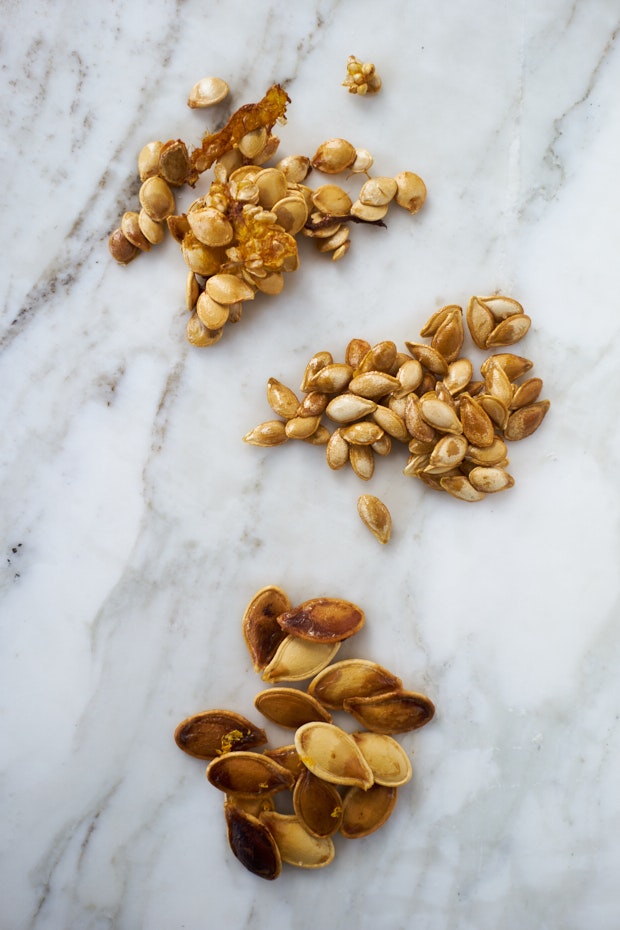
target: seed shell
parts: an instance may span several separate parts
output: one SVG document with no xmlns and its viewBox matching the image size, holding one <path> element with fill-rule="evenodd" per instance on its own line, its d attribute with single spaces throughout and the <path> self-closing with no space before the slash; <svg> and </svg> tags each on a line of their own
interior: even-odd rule
<svg viewBox="0 0 620 930">
<path fill-rule="evenodd" d="M 346 659 L 329 665 L 315 677 L 308 686 L 308 692 L 328 708 L 342 711 L 344 702 L 349 698 L 369 696 L 396 691 L 401 688 L 402 682 L 398 677 L 377 663 L 362 659 Z"/>
<path fill-rule="evenodd" d="M 336 786 L 316 776 L 304 766 L 294 786 L 292 801 L 295 813 L 302 824 L 312 835 L 320 837 L 332 836 L 339 829 L 342 818 L 342 801 Z"/>
<path fill-rule="evenodd" d="M 235 856 L 247 870 L 267 880 L 274 880 L 281 874 L 281 858 L 279 849 L 273 836 L 266 824 L 257 817 L 245 811 L 235 803 L 227 801 L 224 808 L 227 827 L 228 839 L 230 847 Z"/>
<path fill-rule="evenodd" d="M 175 729 L 174 738 L 180 749 L 195 758 L 205 760 L 215 758 L 229 751 L 247 750 L 266 744 L 267 740 L 266 732 L 241 715 L 229 711 L 216 709 L 192 715 L 181 722 Z"/>
<path fill-rule="evenodd" d="M 374 784 L 369 789 L 365 790 L 352 786 L 343 797 L 343 805 L 342 820 L 340 831 L 343 837 L 350 839 L 362 838 L 371 834 L 381 827 L 389 818 L 396 804 L 398 788 L 390 787 Z"/>
<path fill-rule="evenodd" d="M 242 619 L 242 633 L 251 658 L 254 669 L 260 673 L 265 669 L 275 654 L 278 647 L 286 635 L 277 622 L 277 617 L 291 608 L 291 602 L 287 595 L 279 586 L 270 585 L 262 588 L 255 594 L 247 606 Z"/>
<path fill-rule="evenodd" d="M 380 499 L 372 495 L 362 495 L 358 498 L 357 505 L 358 514 L 363 523 L 368 527 L 379 542 L 386 545 L 391 536 L 392 524 L 391 516 L 388 508 Z"/>
<path fill-rule="evenodd" d="M 352 697 L 344 700 L 343 709 L 349 713 L 368 730 L 376 733 L 393 734 L 406 732 L 420 728 L 430 721 L 434 714 L 434 704 L 422 693 L 400 690 L 366 697 Z"/>
<path fill-rule="evenodd" d="M 207 765 L 206 776 L 210 783 L 220 790 L 233 795 L 252 796 L 268 794 L 293 787 L 294 779 L 290 771 L 263 754 L 247 751 L 226 753 L 214 759 Z"/>
<path fill-rule="evenodd" d="M 282 687 L 273 687 L 260 692 L 255 697 L 255 706 L 262 714 L 275 723 L 288 729 L 296 729 L 307 723 L 316 721 L 331 722 L 331 714 L 313 697 L 298 689 Z"/>
<path fill-rule="evenodd" d="M 333 643 L 349 638 L 361 629 L 365 621 L 364 613 L 357 605 L 339 598 L 320 597 L 306 601 L 277 617 L 279 626 L 286 632 L 314 642 Z"/>
<path fill-rule="evenodd" d="M 324 867 L 333 861 L 335 853 L 335 848 L 331 837 L 320 837 L 312 836 L 305 828 L 296 815 L 281 814 L 275 811 L 266 811 L 260 814 L 260 820 L 267 828 L 277 844 L 282 861 L 294 866 L 312 869 Z"/>
<path fill-rule="evenodd" d="M 298 728 L 295 734 L 295 746 L 304 765 L 316 776 L 334 784 L 345 785 L 354 785 L 368 789 L 373 783 L 372 771 L 354 740 L 348 733 L 331 723 L 323 722 L 310 722 Z"/>
<path fill-rule="evenodd" d="M 287 635 L 279 645 L 273 657 L 263 671 L 261 676 L 264 682 L 274 683 L 285 681 L 300 681 L 313 677 L 330 663 L 340 648 L 341 643 L 317 643 L 294 636 Z"/>
<path fill-rule="evenodd" d="M 365 731 L 358 731 L 351 734 L 372 770 L 375 784 L 393 787 L 400 787 L 412 779 L 412 766 L 409 758 L 400 744 L 388 734 Z"/>
</svg>

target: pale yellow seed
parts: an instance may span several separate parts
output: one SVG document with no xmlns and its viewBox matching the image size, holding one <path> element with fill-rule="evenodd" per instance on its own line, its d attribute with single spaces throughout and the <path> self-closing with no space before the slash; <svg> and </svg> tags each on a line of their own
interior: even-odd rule
<svg viewBox="0 0 620 930">
<path fill-rule="evenodd" d="M 395 196 L 398 188 L 397 182 L 394 178 L 386 177 L 374 177 L 365 182 L 360 190 L 358 198 L 363 205 L 382 206 L 389 204 Z"/>
<path fill-rule="evenodd" d="M 196 311 L 201 322 L 209 329 L 219 329 L 225 325 L 229 317 L 229 305 L 219 303 L 212 299 L 206 291 L 203 291 L 197 299 L 196 307 Z"/>
<path fill-rule="evenodd" d="M 245 282 L 235 275 L 224 273 L 219 273 L 208 278 L 205 285 L 205 289 L 211 298 L 221 304 L 228 304 L 240 301 L 250 300 L 254 298 L 255 294 L 254 290 Z"/>
<path fill-rule="evenodd" d="M 362 495 L 358 498 L 357 505 L 358 513 L 362 521 L 371 531 L 381 544 L 385 544 L 389 541 L 392 527 L 392 522 L 390 512 L 384 503 L 379 499 L 372 495 Z"/>
<path fill-rule="evenodd" d="M 296 184 L 304 181 L 311 167 L 310 160 L 307 156 L 299 155 L 290 155 L 283 158 L 278 161 L 275 167 L 285 175 L 287 182 Z"/>
<path fill-rule="evenodd" d="M 188 211 L 187 217 L 190 228 L 198 240 L 205 245 L 215 247 L 227 246 L 232 240 L 234 235 L 233 227 L 227 218 L 218 210 L 208 206 Z"/>
<path fill-rule="evenodd" d="M 339 138 L 332 138 L 322 143 L 317 149 L 310 162 L 314 168 L 328 174 L 336 174 L 344 171 L 352 165 L 356 158 L 356 149 L 346 140 Z"/>
<path fill-rule="evenodd" d="M 213 106 L 223 101 L 229 92 L 229 86 L 223 79 L 216 77 L 205 77 L 196 82 L 190 92 L 188 97 L 187 104 L 190 108 L 205 108 Z"/>
<path fill-rule="evenodd" d="M 150 251 L 151 245 L 150 241 L 146 238 L 139 225 L 139 216 L 137 212 L 133 211 L 126 211 L 121 220 L 121 230 L 123 234 L 130 243 L 142 251 Z"/>
<path fill-rule="evenodd" d="M 247 158 L 253 158 L 262 151 L 267 141 L 267 129 L 263 126 L 248 132 L 239 140 L 238 147 L 242 154 Z"/>
<path fill-rule="evenodd" d="M 174 213 L 175 207 L 175 198 L 168 184 L 161 177 L 153 176 L 144 181 L 139 192 L 139 199 L 141 205 L 150 218 L 158 222 L 163 220 L 170 215 Z"/>
<path fill-rule="evenodd" d="M 264 168 L 256 177 L 255 182 L 259 192 L 259 196 L 258 201 L 260 205 L 269 210 L 288 193 L 287 183 L 285 175 L 279 170 L 275 168 Z"/>
<path fill-rule="evenodd" d="M 326 445 L 326 455 L 327 463 L 331 469 L 336 470 L 340 469 L 348 463 L 349 459 L 350 445 L 344 440 L 339 429 L 335 429 Z"/>
<path fill-rule="evenodd" d="M 349 460 L 354 473 L 363 480 L 370 480 L 374 472 L 375 465 L 373 452 L 371 446 L 365 445 L 350 445 Z"/>
<path fill-rule="evenodd" d="M 416 214 L 421 209 L 425 202 L 427 193 L 426 186 L 423 180 L 418 175 L 408 171 L 404 171 L 395 176 L 394 180 L 397 184 L 396 203 L 407 210 L 412 214 Z"/>
<path fill-rule="evenodd" d="M 340 216 L 346 216 L 350 212 L 352 205 L 351 199 L 347 192 L 338 186 L 330 184 L 319 186 L 314 192 L 312 198 L 313 203 L 319 211 L 327 215 Z"/>
<path fill-rule="evenodd" d="M 250 444 L 262 447 L 269 447 L 282 444 L 288 440 L 285 429 L 285 423 L 281 420 L 270 420 L 262 423 L 243 436 L 243 441 Z"/>
<path fill-rule="evenodd" d="M 371 154 L 368 150 L 361 148 L 356 149 L 355 159 L 353 163 L 350 167 L 351 172 L 356 173 L 368 173 L 374 162 L 373 156 Z"/>
<path fill-rule="evenodd" d="M 145 237 L 153 246 L 161 243 L 165 237 L 165 231 L 166 227 L 160 222 L 153 220 L 142 207 L 137 217 L 140 229 Z"/>
<path fill-rule="evenodd" d="M 223 329 L 217 330 L 211 330 L 204 325 L 197 315 L 197 313 L 193 313 L 189 319 L 186 328 L 186 336 L 189 342 L 194 345 L 199 347 L 203 347 L 212 345 L 219 341 L 223 333 Z"/>
<path fill-rule="evenodd" d="M 388 211 L 388 205 L 376 206 L 365 204 L 358 199 L 352 203 L 350 213 L 357 218 L 367 222 L 379 222 L 384 218 Z"/>
<path fill-rule="evenodd" d="M 200 294 L 200 288 L 195 275 L 192 271 L 189 271 L 186 278 L 185 295 L 185 299 L 186 307 L 189 311 L 193 310 Z"/>
<path fill-rule="evenodd" d="M 304 198 L 296 195 L 290 195 L 282 198 L 273 205 L 272 210 L 276 217 L 276 221 L 285 231 L 294 237 L 304 226 L 308 217 L 308 209 Z"/>
<path fill-rule="evenodd" d="M 138 156 L 138 171 L 140 179 L 143 182 L 159 173 L 159 157 L 163 144 L 161 141 L 153 141 L 146 144 L 141 150 Z"/>
</svg>

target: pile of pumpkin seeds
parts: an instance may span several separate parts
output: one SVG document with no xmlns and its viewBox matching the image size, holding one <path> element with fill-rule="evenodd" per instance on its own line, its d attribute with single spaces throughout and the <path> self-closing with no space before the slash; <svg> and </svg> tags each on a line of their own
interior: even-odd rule
<svg viewBox="0 0 620 930">
<path fill-rule="evenodd" d="M 372 154 L 341 137 L 322 141 L 312 156 L 296 154 L 274 160 L 281 141 L 272 131 L 276 122 L 284 122 L 289 99 L 282 87 L 274 84 L 258 103 L 245 105 L 234 112 L 221 130 L 205 134 L 201 145 L 190 151 L 182 140 L 150 141 L 139 151 L 139 209 L 125 211 L 119 227 L 109 237 L 109 249 L 114 259 L 124 266 L 163 241 L 167 230 L 178 243 L 186 266 L 185 303 L 190 315 L 185 328 L 188 342 L 201 347 L 213 345 L 221 339 L 226 324 L 240 321 L 244 306 L 258 295 L 277 295 L 284 289 L 284 275 L 299 268 L 298 235 L 315 240 L 318 251 L 337 261 L 346 255 L 351 245 L 350 226 L 355 223 L 385 226 L 384 219 L 392 202 L 415 215 L 427 199 L 425 181 L 412 171 L 402 171 L 393 177 L 371 176 Z M 193 87 L 187 100 L 191 108 L 205 108 L 223 101 L 229 86 L 219 78 L 204 78 Z M 175 189 L 196 185 L 202 174 L 212 168 L 210 186 L 183 212 L 177 213 Z M 312 188 L 307 182 L 310 172 L 331 176 L 342 174 L 364 179 L 355 196 L 334 183 L 320 183 Z M 369 84 L 355 84 L 356 88 L 376 86 L 367 66 L 361 64 Z"/>
<path fill-rule="evenodd" d="M 447 305 L 434 312 L 419 332 L 431 342 L 406 341 L 404 352 L 390 339 L 371 346 L 366 340 L 355 338 L 348 343 L 343 362 L 335 361 L 330 351 L 319 351 L 308 362 L 300 386 L 303 397 L 272 376 L 267 383 L 267 402 L 278 418 L 261 423 L 243 437 L 245 442 L 261 447 L 277 446 L 295 438 L 325 448 L 327 465 L 335 471 L 349 465 L 358 477 L 367 482 L 374 474 L 376 456 L 388 456 L 395 444 L 407 447 L 410 455 L 402 473 L 417 478 L 434 490 L 443 491 L 460 500 L 473 502 L 514 485 L 514 477 L 506 470 L 509 464 L 507 443 L 528 437 L 541 425 L 551 402 L 538 399 L 544 382 L 530 374 L 534 362 L 510 352 L 491 353 L 480 365 L 481 380 L 475 380 L 472 360 L 461 354 L 465 338 L 464 313 L 460 305 Z M 468 302 L 465 320 L 475 347 L 486 350 L 510 346 L 524 338 L 532 322 L 517 300 L 499 295 L 484 297 L 474 296 Z M 359 516 L 383 544 L 390 538 L 391 518 L 387 507 L 373 495 L 362 495 L 358 501 Z M 325 421 L 335 424 L 331 431 Z"/>
<path fill-rule="evenodd" d="M 207 762 L 207 781 L 225 794 L 224 813 L 230 847 L 237 859 L 251 872 L 269 881 L 279 877 L 283 863 L 312 870 L 328 865 L 336 856 L 335 835 L 354 840 L 371 834 L 386 822 L 395 806 L 399 789 L 413 777 L 410 759 L 394 736 L 421 728 L 434 717 L 433 701 L 419 692 L 405 690 L 399 677 L 371 660 L 354 658 L 332 662 L 342 643 L 360 630 L 366 619 L 360 607 L 340 598 L 318 597 L 293 606 L 287 594 L 277 585 L 260 588 L 247 606 L 242 621 L 242 631 L 254 668 L 269 687 L 256 694 L 255 708 L 271 722 L 292 732 L 292 740 L 279 747 L 258 749 L 267 745 L 265 730 L 237 712 L 219 709 L 207 710 L 188 717 L 175 728 L 175 742 L 185 753 Z M 350 733 L 333 722 L 333 713 L 348 713 L 360 728 Z M 298 685 L 308 681 L 305 691 Z"/>
</svg>

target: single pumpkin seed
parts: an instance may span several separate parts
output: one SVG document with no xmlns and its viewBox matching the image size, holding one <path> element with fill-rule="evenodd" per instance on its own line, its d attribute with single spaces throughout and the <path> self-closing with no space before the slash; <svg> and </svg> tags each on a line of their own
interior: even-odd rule
<svg viewBox="0 0 620 930">
<path fill-rule="evenodd" d="M 284 814 L 273 811 L 267 811 L 260 814 L 260 820 L 267 828 L 277 844 L 282 861 L 294 866 L 313 869 L 324 867 L 332 862 L 335 854 L 335 848 L 331 837 L 320 837 L 312 836 L 305 828 L 296 815 Z"/>
<path fill-rule="evenodd" d="M 339 138 L 333 138 L 321 143 L 312 157 L 311 162 L 312 166 L 323 173 L 330 174 L 337 174 L 343 172 L 353 164 L 356 158 L 356 149 L 346 140 Z"/>
<path fill-rule="evenodd" d="M 390 203 L 397 193 L 398 187 L 396 180 L 394 178 L 378 176 L 368 179 L 362 186 L 359 193 L 359 199 L 364 205 L 383 206 Z"/>
<path fill-rule="evenodd" d="M 350 210 L 350 214 L 355 217 L 366 222 L 380 222 L 386 215 L 389 208 L 387 204 L 376 206 L 363 203 L 358 199 L 353 202 Z"/>
<path fill-rule="evenodd" d="M 196 305 L 196 311 L 199 318 L 206 327 L 213 330 L 218 329 L 224 326 L 228 320 L 230 311 L 228 305 L 223 305 L 212 299 L 205 290 L 198 297 Z"/>
<path fill-rule="evenodd" d="M 345 362 L 352 367 L 354 371 L 356 370 L 367 353 L 371 348 L 370 343 L 362 339 L 354 338 L 348 342 L 345 352 Z"/>
<path fill-rule="evenodd" d="M 462 431 L 472 445 L 485 447 L 491 445 L 495 438 L 495 430 L 492 420 L 479 403 L 468 394 L 464 393 L 459 396 L 459 415 L 462 425 Z"/>
<path fill-rule="evenodd" d="M 330 643 L 339 642 L 357 633 L 364 626 L 365 616 L 361 608 L 350 602 L 339 598 L 319 597 L 305 601 L 301 604 L 279 615 L 277 619 L 280 626 L 285 632 L 315 642 Z"/>
<path fill-rule="evenodd" d="M 434 312 L 427 320 L 419 332 L 422 337 L 430 337 L 434 336 L 440 326 L 446 319 L 450 315 L 453 310 L 462 309 L 457 305 L 446 305 Z"/>
<path fill-rule="evenodd" d="M 367 398 L 348 392 L 344 392 L 331 399 L 327 405 L 325 412 L 334 421 L 341 424 L 345 424 L 353 422 L 364 416 L 373 412 L 377 406 L 376 402 Z"/>
<path fill-rule="evenodd" d="M 476 489 L 485 493 L 492 493 L 507 489 L 514 485 L 514 478 L 502 468 L 497 466 L 481 466 L 477 465 L 468 474 L 469 481 Z"/>
<path fill-rule="evenodd" d="M 212 275 L 206 282 L 205 289 L 211 298 L 221 304 L 230 304 L 239 301 L 252 300 L 255 295 L 254 290 L 238 276 L 226 273 L 220 273 Z"/>
<path fill-rule="evenodd" d="M 226 753 L 214 759 L 207 765 L 206 776 L 210 783 L 220 790 L 232 795 L 254 796 L 274 793 L 292 787 L 294 782 L 292 773 L 264 754 L 247 751 Z"/>
<path fill-rule="evenodd" d="M 375 783 L 390 787 L 400 787 L 412 779 L 412 766 L 409 758 L 399 743 L 389 735 L 367 731 L 357 731 L 351 734 L 361 751 L 372 771 Z"/>
<path fill-rule="evenodd" d="M 325 351 L 321 351 L 312 356 L 306 366 L 300 388 L 303 392 L 309 390 L 308 386 L 311 379 L 316 373 L 328 365 L 333 364 L 333 358 L 330 352 Z"/>
<path fill-rule="evenodd" d="M 520 440 L 529 436 L 540 426 L 550 407 L 550 403 L 547 399 L 520 408 L 511 413 L 508 419 L 504 433 L 505 440 L 513 441 Z"/>
<path fill-rule="evenodd" d="M 483 492 L 476 490 L 465 475 L 444 475 L 439 478 L 439 483 L 442 489 L 446 491 L 455 498 L 469 502 L 476 502 L 482 500 L 485 496 Z"/>
<path fill-rule="evenodd" d="M 228 711 L 216 709 L 195 714 L 182 721 L 175 729 L 174 738 L 179 748 L 193 757 L 204 760 L 214 758 L 232 750 L 247 750 L 267 743 L 266 732 L 241 715 Z"/>
<path fill-rule="evenodd" d="M 523 307 L 519 302 L 512 298 L 506 297 L 499 295 L 478 298 L 492 313 L 496 321 L 502 320 L 512 315 L 523 313 Z"/>
<path fill-rule="evenodd" d="M 349 462 L 350 446 L 344 439 L 341 434 L 340 429 L 336 429 L 331 435 L 326 445 L 326 455 L 327 463 L 331 469 L 337 470 L 345 466 Z"/>
<path fill-rule="evenodd" d="M 347 192 L 335 184 L 320 185 L 313 193 L 312 198 L 313 204 L 321 213 L 339 217 L 348 215 L 351 209 L 352 203 L 351 199 Z"/>
<path fill-rule="evenodd" d="M 384 431 L 376 422 L 364 420 L 347 425 L 341 427 L 340 432 L 345 441 L 351 444 L 368 446 L 377 441 L 383 436 Z"/>
<path fill-rule="evenodd" d="M 223 101 L 229 92 L 229 86 L 223 79 L 216 77 L 209 76 L 201 79 L 195 83 L 190 92 L 188 97 L 187 104 L 190 108 L 205 108 L 213 106 Z"/>
<path fill-rule="evenodd" d="M 242 622 L 242 633 L 255 671 L 261 673 L 267 666 L 275 654 L 278 647 L 286 635 L 277 622 L 277 617 L 291 607 L 290 599 L 280 587 L 273 585 L 269 585 L 262 588 L 254 595 L 244 611 Z"/>
<path fill-rule="evenodd" d="M 384 503 L 379 499 L 372 495 L 362 495 L 358 498 L 357 505 L 358 513 L 362 521 L 371 531 L 381 544 L 386 544 L 389 540 L 391 535 L 392 523 L 390 512 Z"/>
<path fill-rule="evenodd" d="M 506 346 L 514 344 L 524 337 L 531 325 L 531 318 L 525 314 L 516 314 L 501 321 L 490 333 L 487 337 L 486 344 L 487 348 L 499 346 Z"/>
<path fill-rule="evenodd" d="M 286 424 L 280 420 L 269 420 L 260 424 L 243 436 L 243 441 L 250 444 L 263 447 L 269 447 L 282 444 L 288 440 L 286 432 Z"/>
<path fill-rule="evenodd" d="M 265 716 L 273 722 L 288 729 L 296 729 L 306 723 L 313 721 L 330 722 L 332 718 L 328 711 L 313 697 L 298 689 L 283 687 L 275 687 L 259 692 L 254 699 L 255 707 Z"/>
<path fill-rule="evenodd" d="M 514 381 L 533 368 L 533 363 L 527 358 L 510 353 L 496 353 L 491 355 L 481 364 L 480 369 L 483 376 L 485 376 L 490 366 L 497 365 L 503 369 L 512 383 Z"/>
<path fill-rule="evenodd" d="M 334 784 L 345 785 L 355 785 L 368 789 L 373 783 L 372 771 L 354 740 L 348 733 L 331 723 L 323 722 L 310 722 L 298 728 L 295 734 L 295 745 L 300 758 L 305 766 L 316 776 Z"/>
<path fill-rule="evenodd" d="M 340 648 L 341 643 L 317 643 L 299 638 L 288 634 L 280 643 L 274 655 L 262 672 L 263 681 L 273 683 L 284 681 L 299 681 L 311 678 L 330 663 Z"/>
<path fill-rule="evenodd" d="M 406 341 L 405 345 L 412 356 L 418 360 L 424 368 L 437 378 L 444 378 L 448 371 L 448 363 L 441 353 L 431 345 L 422 344 Z"/>
<path fill-rule="evenodd" d="M 378 405 L 371 414 L 372 419 L 379 425 L 384 432 L 401 442 L 407 442 L 409 439 L 409 434 L 404 419 L 393 410 L 383 405 Z"/>
<path fill-rule="evenodd" d="M 295 416 L 289 419 L 285 426 L 285 433 L 289 439 L 305 439 L 311 436 L 316 430 L 320 423 L 321 415 L 313 416 Z"/>
<path fill-rule="evenodd" d="M 169 186 L 165 180 L 158 176 L 153 176 L 146 179 L 141 186 L 139 192 L 139 200 L 142 207 L 151 219 L 159 222 L 175 212 L 175 198 Z"/>
<path fill-rule="evenodd" d="M 434 429 L 447 433 L 459 434 L 463 432 L 463 425 L 452 406 L 445 401 L 439 399 L 435 396 L 424 395 L 420 400 L 420 413 L 424 420 Z"/>
<path fill-rule="evenodd" d="M 464 332 L 462 316 L 462 309 L 460 307 L 450 310 L 450 312 L 442 322 L 432 338 L 431 346 L 440 353 L 447 363 L 455 361 L 458 357 L 464 342 Z"/>
<path fill-rule="evenodd" d="M 402 682 L 398 677 L 377 663 L 362 659 L 346 659 L 329 665 L 309 683 L 308 692 L 328 708 L 342 711 L 344 700 L 353 697 L 366 697 L 382 693 L 395 691 L 401 688 Z"/>
<path fill-rule="evenodd" d="M 367 372 L 375 371 L 391 373 L 398 354 L 397 346 L 392 340 L 386 340 L 370 347 L 360 361 L 358 366 L 354 373 L 355 376 Z"/>
<path fill-rule="evenodd" d="M 497 435 L 490 446 L 484 447 L 469 445 L 465 458 L 469 461 L 476 465 L 480 465 L 495 466 L 505 459 L 507 452 L 507 448 L 505 442 Z"/>
<path fill-rule="evenodd" d="M 367 371 L 352 378 L 349 382 L 348 387 L 350 392 L 375 401 L 395 390 L 399 389 L 401 385 L 398 378 L 381 371 Z"/>
<path fill-rule="evenodd" d="M 332 784 L 316 776 L 304 766 L 294 786 L 292 800 L 295 813 L 301 823 L 312 836 L 323 837 L 332 836 L 340 827 L 342 816 L 342 799 L 336 787 Z"/>
<path fill-rule="evenodd" d="M 508 406 L 514 410 L 531 404 L 537 401 L 543 386 L 542 378 L 533 377 L 528 379 L 516 387 L 512 398 Z"/>
<path fill-rule="evenodd" d="M 274 880 L 281 874 L 281 855 L 277 844 L 271 832 L 265 823 L 251 813 L 247 812 L 235 803 L 227 802 L 224 809 L 229 845 L 234 855 L 248 871 L 267 880 Z"/>
<path fill-rule="evenodd" d="M 478 348 L 483 349 L 487 348 L 487 339 L 497 324 L 491 311 L 482 300 L 476 297 L 472 297 L 469 302 L 466 314 L 467 325 L 471 336 L 474 342 Z"/>
<path fill-rule="evenodd" d="M 335 394 L 339 393 L 345 389 L 351 380 L 353 372 L 350 366 L 342 363 L 332 363 L 326 365 L 311 375 L 304 390 L 315 390 L 326 393 Z"/>
<path fill-rule="evenodd" d="M 159 157 L 163 144 L 161 141 L 152 141 L 143 146 L 138 156 L 138 171 L 140 179 L 144 183 L 148 178 L 157 176 L 159 171 Z"/>
<path fill-rule="evenodd" d="M 215 330 L 211 330 L 206 327 L 198 317 L 197 313 L 193 312 L 186 325 L 186 338 L 192 344 L 199 347 L 204 347 L 212 345 L 218 342 L 223 333 L 223 329 Z"/>
<path fill-rule="evenodd" d="M 434 715 L 435 709 L 430 699 L 421 693 L 399 689 L 392 692 L 378 694 L 366 697 L 352 697 L 344 700 L 343 709 L 349 713 L 367 729 L 373 732 L 387 734 L 402 733 L 417 729 L 428 723 Z"/>
<path fill-rule="evenodd" d="M 409 171 L 405 171 L 398 174 L 394 178 L 397 184 L 396 203 L 412 214 L 416 214 L 423 206 L 425 202 L 427 194 L 426 186 L 421 177 L 414 173 Z"/>
<path fill-rule="evenodd" d="M 299 400 L 297 396 L 291 389 L 275 378 L 269 378 L 267 385 L 267 400 L 272 410 L 281 417 L 288 419 L 296 415 L 299 405 Z"/>
<path fill-rule="evenodd" d="M 443 383 L 453 396 L 466 388 L 470 382 L 473 374 L 473 367 L 471 361 L 466 358 L 459 358 L 449 364 L 447 373 L 443 379 Z"/>
<path fill-rule="evenodd" d="M 340 830 L 342 836 L 348 839 L 362 838 L 371 834 L 381 827 L 389 818 L 394 808 L 397 798 L 397 788 L 374 784 L 369 789 L 365 790 L 354 786 L 348 789 L 343 798 L 342 820 Z"/>
</svg>

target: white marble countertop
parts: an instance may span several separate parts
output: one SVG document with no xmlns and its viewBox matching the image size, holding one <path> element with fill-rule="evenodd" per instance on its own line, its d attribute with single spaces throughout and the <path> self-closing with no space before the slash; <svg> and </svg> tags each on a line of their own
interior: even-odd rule
<svg viewBox="0 0 620 930">
<path fill-rule="evenodd" d="M 617 930 L 620 856 L 619 597 L 618 284 L 619 12 L 616 0 L 527 2 L 285 2 L 59 4 L 28 0 L 2 6 L 3 244 L 1 367 L 2 409 L 2 810 L 0 925 L 8 930 L 202 930 L 206 927 L 468 930 Z M 277 882 L 265 882 L 241 868 L 227 846 L 219 795 L 205 780 L 203 763 L 181 754 L 171 736 L 179 720 L 206 707 L 227 707 L 256 719 L 252 698 L 262 686 L 241 638 L 240 616 L 256 589 L 280 584 L 295 603 L 324 593 L 353 600 L 366 610 L 366 626 L 345 653 L 373 658 L 431 697 L 438 711 L 431 725 L 400 740 L 413 759 L 414 775 L 384 829 L 362 841 L 340 841 L 334 864 L 316 872 L 285 867 Z M 301 264 L 279 297 L 259 300 L 213 348 L 197 349 L 185 342 L 184 263 L 172 239 L 123 269 L 108 254 L 106 238 L 137 197 L 136 157 L 147 140 L 179 137 L 193 143 L 240 104 L 258 100 L 273 82 L 282 82 L 291 98 L 279 154 L 311 154 L 321 141 L 339 135 L 373 152 L 375 173 L 418 172 L 428 185 L 428 201 L 419 215 L 390 211 L 387 229 L 353 228 L 351 251 L 336 264 L 301 242 Z M 296 388 L 309 356 L 325 348 L 341 359 L 349 339 L 415 341 L 425 319 L 440 306 L 498 292 L 518 298 L 534 322 L 518 351 L 532 359 L 552 409 L 538 432 L 510 449 L 514 489 L 467 505 L 404 476 L 397 455 L 381 461 L 370 483 L 326 467 L 323 450 L 301 443 L 261 450 L 241 442 L 246 431 L 270 416 L 264 389 L 270 375 Z M 382 548 L 359 521 L 354 502 L 365 491 L 381 497 L 394 515 L 393 539 Z M 352 97 L 340 86 L 350 53 L 376 64 L 384 89 L 373 99 Z M 185 102 L 193 82 L 209 73 L 227 79 L 232 96 L 215 111 L 190 111 Z M 268 724 L 272 744 L 290 739 Z"/>
</svg>

